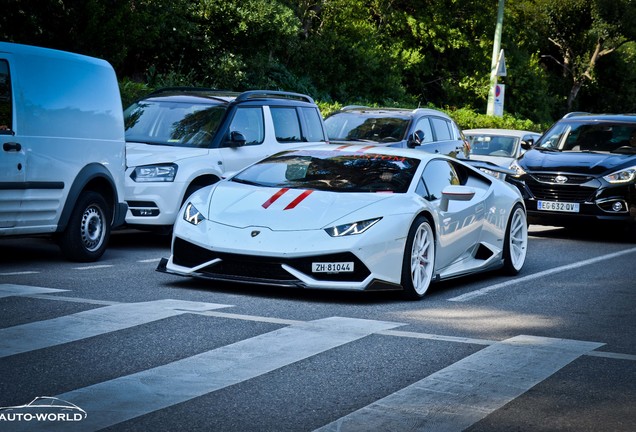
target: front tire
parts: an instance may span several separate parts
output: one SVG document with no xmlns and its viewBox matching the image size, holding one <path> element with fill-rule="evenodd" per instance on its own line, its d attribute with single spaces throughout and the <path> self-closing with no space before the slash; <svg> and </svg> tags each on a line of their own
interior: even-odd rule
<svg viewBox="0 0 636 432">
<path fill-rule="evenodd" d="M 405 295 L 408 299 L 417 300 L 421 299 L 428 289 L 433 278 L 435 258 L 435 236 L 431 225 L 428 219 L 423 216 L 419 216 L 412 225 L 409 231 L 404 253 L 402 271 L 402 285 L 405 291 Z"/>
<path fill-rule="evenodd" d="M 103 196 L 97 192 L 89 191 L 80 195 L 72 212 L 66 228 L 59 238 L 59 245 L 62 252 L 69 260 L 80 262 L 92 262 L 98 260 L 104 253 L 110 235 L 112 212 Z"/>
<path fill-rule="evenodd" d="M 517 275 L 522 268 L 525 262 L 527 252 L 528 238 L 528 225 L 525 211 L 520 204 L 516 204 L 513 208 L 509 219 L 505 237 L 504 252 L 504 272 L 510 275 Z"/>
</svg>

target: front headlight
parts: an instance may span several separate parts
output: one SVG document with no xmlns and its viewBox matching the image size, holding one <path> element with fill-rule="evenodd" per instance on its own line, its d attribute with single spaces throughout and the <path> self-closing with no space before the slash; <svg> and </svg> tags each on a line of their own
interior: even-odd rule
<svg viewBox="0 0 636 432">
<path fill-rule="evenodd" d="M 325 231 L 332 237 L 339 237 L 351 235 L 355 235 L 360 234 L 366 231 L 377 222 L 382 219 L 381 217 L 379 218 L 371 219 L 337 226 L 326 228 Z"/>
<path fill-rule="evenodd" d="M 636 179 L 636 167 L 630 167 L 610 174 L 603 177 L 607 182 L 614 184 L 622 184 L 631 182 Z"/>
<path fill-rule="evenodd" d="M 205 217 L 201 213 L 193 204 L 189 202 L 185 207 L 183 214 L 183 219 L 187 222 L 192 224 L 196 226 L 205 220 Z"/>
<path fill-rule="evenodd" d="M 514 177 L 520 177 L 526 174 L 525 170 L 520 166 L 516 160 L 513 160 L 509 167 L 509 169 L 514 171 L 517 173 L 512 175 Z"/>
<path fill-rule="evenodd" d="M 130 176 L 134 182 L 173 182 L 176 175 L 178 166 L 175 164 L 161 164 L 159 165 L 149 165 L 136 167 Z"/>
</svg>

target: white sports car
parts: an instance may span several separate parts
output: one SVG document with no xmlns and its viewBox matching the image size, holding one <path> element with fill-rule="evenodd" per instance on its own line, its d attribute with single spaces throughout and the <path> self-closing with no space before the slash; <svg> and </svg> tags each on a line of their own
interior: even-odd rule
<svg viewBox="0 0 636 432">
<path fill-rule="evenodd" d="M 196 192 L 186 201 L 174 226 L 170 258 L 160 261 L 157 271 L 216 280 L 276 286 L 351 290 L 403 290 L 408 298 L 417 299 L 424 295 L 431 282 L 503 267 L 511 275 L 517 274 L 524 264 L 527 250 L 527 224 L 524 203 L 517 189 L 458 160 L 417 150 L 354 145 L 326 145 L 282 152 L 261 161 L 224 180 Z"/>
</svg>

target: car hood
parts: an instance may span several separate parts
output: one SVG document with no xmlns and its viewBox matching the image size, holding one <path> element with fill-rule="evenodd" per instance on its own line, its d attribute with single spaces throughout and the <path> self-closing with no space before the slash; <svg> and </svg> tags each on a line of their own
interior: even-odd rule
<svg viewBox="0 0 636 432">
<path fill-rule="evenodd" d="M 613 170 L 623 168 L 624 166 L 636 163 L 636 155 L 630 154 L 615 154 L 584 152 L 557 152 L 549 151 L 531 150 L 523 154 L 519 161 L 520 165 L 526 170 L 533 171 L 552 171 L 576 173 L 595 175 L 601 175 Z"/>
<path fill-rule="evenodd" d="M 240 228 L 252 226 L 267 227 L 276 231 L 321 229 L 352 213 L 396 197 L 389 193 L 341 193 L 302 189 L 287 189 L 267 187 L 248 186 L 228 181 L 218 183 L 212 190 L 209 199 L 208 218 L 214 222 Z M 375 213 L 370 210 L 368 218 L 377 217 L 382 214 L 379 207 Z M 388 204 L 383 203 L 382 207 L 386 209 Z"/>
<path fill-rule="evenodd" d="M 470 154 L 470 160 L 474 160 L 478 161 L 489 162 L 502 167 L 509 168 L 512 163 L 516 158 L 510 157 L 501 157 L 482 155 L 476 155 Z"/>
<path fill-rule="evenodd" d="M 134 167 L 152 164 L 171 163 L 183 159 L 207 155 L 208 149 L 184 147 L 175 147 L 171 146 L 126 142 L 126 167 Z"/>
</svg>

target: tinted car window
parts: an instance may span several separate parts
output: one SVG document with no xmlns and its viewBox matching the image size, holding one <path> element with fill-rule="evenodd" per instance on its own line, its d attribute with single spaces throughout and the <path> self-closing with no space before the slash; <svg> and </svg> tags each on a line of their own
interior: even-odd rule
<svg viewBox="0 0 636 432">
<path fill-rule="evenodd" d="M 636 131 L 636 125 L 623 123 L 601 122 L 568 121 L 566 122 L 559 122 L 552 127 L 537 143 L 537 147 L 544 149 L 553 149 L 563 151 L 590 152 L 636 152 L 636 147 L 630 145 L 630 138 Z"/>
<path fill-rule="evenodd" d="M 425 135 L 424 138 L 423 143 L 428 143 L 433 142 L 434 139 L 431 127 L 429 118 L 423 117 L 418 120 L 415 127 L 415 130 L 419 130 L 423 131 Z"/>
<path fill-rule="evenodd" d="M 4 60 L 0 60 L 0 134 L 7 133 L 12 129 L 12 109 L 11 86 L 8 63 Z"/>
<path fill-rule="evenodd" d="M 130 142 L 136 142 L 185 147 L 201 147 L 208 144 L 217 130 L 226 108 L 218 105 L 169 102 L 144 101 L 133 104 L 125 111 L 124 116 L 126 140 Z"/>
<path fill-rule="evenodd" d="M 408 117 L 393 115 L 339 113 L 328 117 L 325 121 L 328 136 L 332 140 L 367 140 L 381 142 L 391 142 L 403 140 L 408 129 L 409 121 Z"/>
<path fill-rule="evenodd" d="M 423 178 L 426 191 L 424 198 L 430 201 L 433 201 L 441 198 L 443 189 L 450 185 L 460 185 L 460 179 L 454 167 L 448 162 L 444 160 L 438 159 L 429 162 L 424 169 Z"/>
<path fill-rule="evenodd" d="M 314 108 L 301 107 L 299 110 L 300 114 L 304 121 L 307 126 L 307 130 L 305 133 L 305 137 L 307 141 L 312 142 L 318 142 L 325 141 L 324 131 L 323 130 L 320 112 Z"/>
<path fill-rule="evenodd" d="M 335 155 L 330 151 L 305 150 L 279 153 L 247 168 L 232 179 L 232 181 L 279 188 L 290 187 L 346 192 L 386 192 L 405 193 L 408 189 L 420 160 L 398 156 L 389 156 L 369 153 L 339 152 Z"/>
<path fill-rule="evenodd" d="M 272 119 L 274 123 L 275 134 L 278 142 L 297 142 L 302 141 L 300 125 L 298 115 L 294 107 L 271 107 Z"/>
<path fill-rule="evenodd" d="M 436 137 L 437 140 L 451 140 L 450 124 L 446 120 L 439 118 L 431 118 L 431 120 Z"/>
<path fill-rule="evenodd" d="M 263 143 L 264 137 L 264 125 L 262 109 L 261 107 L 238 107 L 229 128 L 230 132 L 236 131 L 242 133 L 246 140 L 245 145 L 257 145 Z"/>
</svg>

